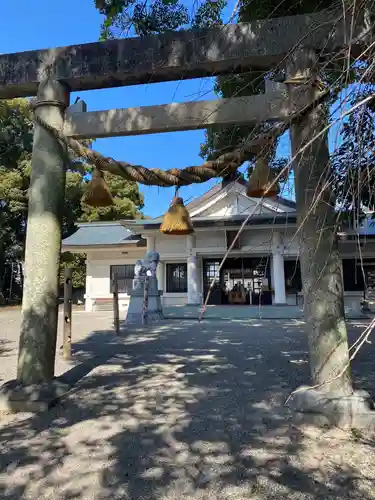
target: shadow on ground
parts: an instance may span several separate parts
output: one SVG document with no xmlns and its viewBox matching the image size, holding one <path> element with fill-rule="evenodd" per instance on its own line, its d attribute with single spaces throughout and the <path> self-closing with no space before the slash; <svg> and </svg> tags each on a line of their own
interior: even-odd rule
<svg viewBox="0 0 375 500">
<path fill-rule="evenodd" d="M 0 428 L 1 454 L 0 496 L 3 500 L 30 499 L 177 499 L 336 499 L 350 498 L 365 500 L 374 498 L 373 441 L 358 435 L 349 441 L 344 433 L 321 432 L 293 426 L 282 403 L 292 389 L 308 380 L 307 348 L 300 321 L 207 322 L 175 321 L 129 332 L 121 338 L 115 338 L 112 332 L 95 332 L 84 342 L 74 345 L 74 357 L 81 362 L 63 377 L 66 382 L 81 379 L 68 396 L 47 414 L 26 418 L 17 418 Z M 356 360 L 353 373 L 363 389 L 373 386 L 374 379 L 367 375 L 374 349 L 368 344 Z M 353 325 L 351 335 L 358 336 L 362 327 Z"/>
<path fill-rule="evenodd" d="M 11 357 L 14 351 L 14 343 L 9 340 L 4 339 L 0 339 L 0 361 L 5 358 Z M 0 373 L 0 386 L 4 381 L 2 376 Z"/>
<path fill-rule="evenodd" d="M 6 356 L 14 349 L 10 346 L 12 346 L 12 342 L 8 340 L 0 339 L 0 356 Z"/>
</svg>

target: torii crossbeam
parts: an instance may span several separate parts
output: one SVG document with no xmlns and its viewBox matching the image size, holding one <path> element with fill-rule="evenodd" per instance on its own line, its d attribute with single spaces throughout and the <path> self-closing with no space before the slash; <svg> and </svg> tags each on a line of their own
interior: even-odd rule
<svg viewBox="0 0 375 500">
<path fill-rule="evenodd" d="M 253 65 L 268 70 L 281 63 L 287 54 L 300 44 L 319 51 L 322 56 L 339 50 L 350 42 L 352 55 L 358 55 L 367 41 L 371 30 L 367 11 L 363 8 L 352 25 L 352 15 L 345 15 L 340 9 L 313 14 L 275 18 L 243 24 L 231 24 L 208 29 L 173 32 L 160 35 L 115 40 L 42 50 L 0 55 L 0 98 L 9 98 L 35 96 L 40 82 L 49 74 L 69 87 L 71 91 L 87 90 L 212 76 L 234 72 L 243 72 Z"/>
</svg>

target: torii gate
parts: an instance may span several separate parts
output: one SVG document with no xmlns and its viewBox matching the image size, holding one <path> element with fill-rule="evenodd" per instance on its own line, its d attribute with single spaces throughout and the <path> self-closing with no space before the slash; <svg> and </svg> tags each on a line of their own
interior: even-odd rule
<svg viewBox="0 0 375 500">
<path fill-rule="evenodd" d="M 363 8 L 360 14 L 343 15 L 340 11 L 321 12 L 316 14 L 276 18 L 244 24 L 222 26 L 208 29 L 183 31 L 155 36 L 115 40 L 51 49 L 0 55 L 0 99 L 36 96 L 35 111 L 43 120 L 68 135 L 77 138 L 94 138 L 203 128 L 214 123 L 220 125 L 258 123 L 262 121 L 287 122 L 291 113 L 315 97 L 313 85 L 317 60 L 342 49 L 350 43 L 351 55 L 359 56 L 368 44 L 371 32 L 367 18 L 368 12 Z M 51 399 L 56 392 L 53 385 L 57 329 L 57 304 L 58 272 L 61 244 L 61 211 L 63 203 L 66 165 L 66 148 L 47 131 L 36 123 L 34 134 L 25 263 L 25 280 L 17 380 L 10 383 L 8 390 L 33 385 L 50 387 Z M 264 95 L 209 101 L 87 113 L 67 113 L 70 92 L 203 77 L 246 71 L 251 66 L 262 67 L 267 70 L 278 65 L 286 70 L 289 83 L 287 95 L 281 88 L 267 89 Z M 300 148 L 312 142 L 307 155 L 299 154 L 299 165 L 295 164 L 297 184 L 303 190 L 302 169 L 318 174 L 314 157 L 322 154 L 313 139 L 314 134 L 323 130 L 317 119 L 307 116 L 302 123 L 291 125 L 292 154 L 296 155 Z M 332 366 L 323 368 L 318 377 L 328 378 Z M 297 205 L 303 212 L 305 205 L 297 198 Z"/>
</svg>

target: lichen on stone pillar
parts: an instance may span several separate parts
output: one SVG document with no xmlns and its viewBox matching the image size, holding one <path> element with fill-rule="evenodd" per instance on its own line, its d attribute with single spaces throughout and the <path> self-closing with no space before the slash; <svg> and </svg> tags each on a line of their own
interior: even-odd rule
<svg viewBox="0 0 375 500">
<path fill-rule="evenodd" d="M 25 281 L 22 306 L 22 317 L 17 376 L 18 381 L 24 384 L 39 383 L 52 381 L 54 373 L 58 311 L 58 281 L 61 244 L 61 222 L 64 197 L 67 156 L 66 148 L 54 136 L 39 125 L 35 124 L 32 160 L 32 169 L 29 192 L 29 208 L 27 226 L 25 257 Z M 69 103 L 69 91 L 65 86 L 53 79 L 47 79 L 40 84 L 37 99 L 35 103 L 35 112 L 48 123 L 59 129 L 63 126 L 64 112 Z"/>
</svg>

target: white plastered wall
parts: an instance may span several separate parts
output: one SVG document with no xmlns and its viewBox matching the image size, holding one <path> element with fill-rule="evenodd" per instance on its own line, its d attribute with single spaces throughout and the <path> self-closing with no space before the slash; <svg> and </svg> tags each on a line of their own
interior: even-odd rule
<svg viewBox="0 0 375 500">
<path fill-rule="evenodd" d="M 86 265 L 86 283 L 85 306 L 86 311 L 92 311 L 101 300 L 107 300 L 112 298 L 111 290 L 110 267 L 113 265 L 135 264 L 136 260 L 143 258 L 145 249 L 141 248 L 136 251 L 130 251 L 124 254 L 125 251 L 115 250 L 95 251 L 87 252 Z M 119 293 L 119 301 L 120 309 L 126 309 L 129 302 L 129 296 L 125 293 Z"/>
</svg>

